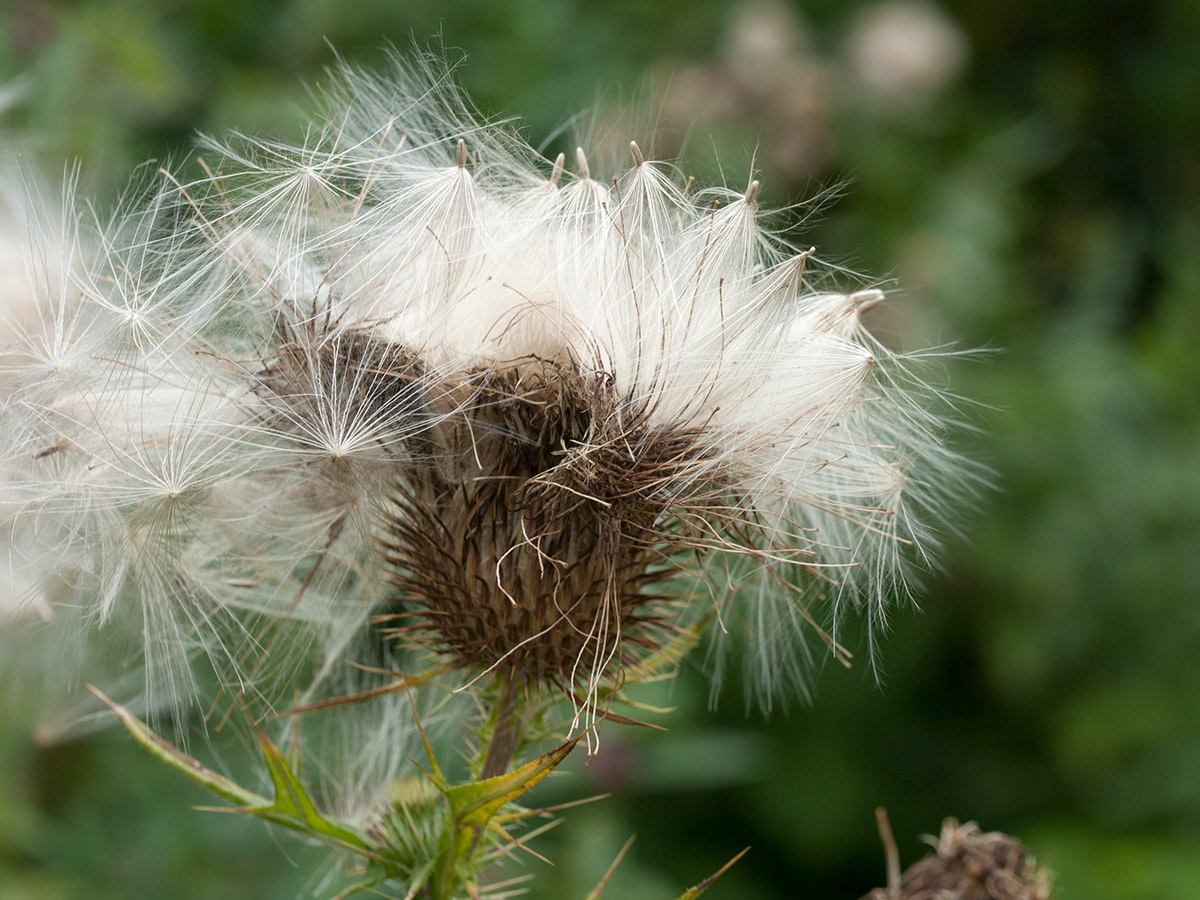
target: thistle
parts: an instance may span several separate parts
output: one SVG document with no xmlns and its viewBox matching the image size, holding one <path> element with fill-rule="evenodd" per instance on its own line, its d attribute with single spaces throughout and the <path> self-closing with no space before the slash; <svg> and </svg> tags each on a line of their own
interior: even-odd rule
<svg viewBox="0 0 1200 900">
<path fill-rule="evenodd" d="M 564 729 L 573 742 L 606 713 L 624 685 L 672 662 L 709 620 L 746 625 L 755 686 L 765 698 L 798 672 L 799 642 L 812 629 L 838 654 L 837 633 L 816 627 L 814 607 L 835 624 L 844 606 L 863 606 L 875 626 L 915 566 L 926 565 L 970 471 L 946 444 L 945 400 L 919 376 L 934 354 L 896 355 L 874 340 L 860 320 L 884 295 L 813 290 L 814 253 L 765 228 L 758 187 L 699 189 L 632 143 L 623 172 L 603 180 L 583 151 L 545 161 L 505 123 L 482 122 L 445 73 L 421 61 L 397 64 L 389 81 L 344 68 L 328 95 L 326 116 L 299 147 L 248 139 L 205 143 L 202 177 L 187 181 L 165 171 L 153 197 L 102 222 L 79 215 L 65 245 L 76 249 L 41 298 L 40 317 L 8 355 L 4 470 L 15 497 L 14 553 L 41 579 L 34 600 L 87 634 L 132 625 L 145 663 L 147 709 L 210 699 L 206 670 L 259 716 L 292 702 L 321 707 L 436 681 L 484 698 L 479 783 L 502 776 L 539 711 L 565 696 L 574 711 Z M 400 764 L 396 737 L 413 723 L 400 702 L 373 716 L 364 740 L 384 779 Z"/>
</svg>

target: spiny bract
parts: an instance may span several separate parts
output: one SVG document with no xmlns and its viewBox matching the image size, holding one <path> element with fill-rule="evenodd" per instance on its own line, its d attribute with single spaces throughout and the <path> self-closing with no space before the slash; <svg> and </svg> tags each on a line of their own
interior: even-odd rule
<svg viewBox="0 0 1200 900">
<path fill-rule="evenodd" d="M 504 124 L 482 123 L 443 70 L 420 61 L 398 64 L 388 80 L 344 69 L 327 97 L 326 118 L 299 147 L 248 139 L 206 146 L 203 177 L 185 184 L 166 172 L 155 196 L 100 223 L 79 214 L 68 232 L 44 243 L 39 315 L 5 357 L 3 486 L 15 561 L 39 584 L 22 599 L 86 633 L 125 628 L 144 657 L 152 705 L 192 697 L 196 661 L 211 663 L 225 689 L 269 705 L 345 681 L 346 660 L 393 669 L 402 653 L 429 654 L 468 683 L 486 675 L 565 692 L 584 707 L 625 672 L 708 616 L 743 625 L 762 648 L 748 655 L 764 693 L 795 672 L 808 605 L 865 604 L 878 622 L 886 596 L 903 589 L 909 564 L 924 562 L 966 471 L 944 440 L 944 400 L 914 374 L 923 357 L 890 354 L 859 323 L 881 292 L 815 293 L 801 281 L 810 254 L 763 229 L 757 188 L 697 190 L 631 143 L 631 166 L 603 181 L 578 150 L 572 171 L 543 159 Z M 48 247 L 65 248 L 47 268 Z"/>
</svg>

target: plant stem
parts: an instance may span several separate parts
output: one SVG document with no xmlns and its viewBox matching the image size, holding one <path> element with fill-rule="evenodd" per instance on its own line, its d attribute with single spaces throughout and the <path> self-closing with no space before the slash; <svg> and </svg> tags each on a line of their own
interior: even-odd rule
<svg viewBox="0 0 1200 900">
<path fill-rule="evenodd" d="M 487 779 L 504 773 L 519 745 L 524 717 L 517 712 L 515 704 L 517 689 L 511 676 L 505 679 L 496 701 L 493 730 L 480 773 L 480 779 Z"/>
</svg>

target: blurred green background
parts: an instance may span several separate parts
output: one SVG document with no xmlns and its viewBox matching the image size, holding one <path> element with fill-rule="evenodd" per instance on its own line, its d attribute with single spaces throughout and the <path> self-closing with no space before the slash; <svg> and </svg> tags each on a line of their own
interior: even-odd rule
<svg viewBox="0 0 1200 900">
<path fill-rule="evenodd" d="M 520 114 L 535 145 L 581 109 L 619 138 L 630 96 L 650 95 L 662 133 L 659 154 L 684 153 L 688 171 L 740 185 L 756 165 L 768 200 L 782 205 L 841 183 L 840 198 L 803 226 L 822 256 L 899 285 L 877 327 L 900 343 L 956 342 L 1000 351 L 951 373 L 978 427 L 970 451 L 995 469 L 998 490 L 986 497 L 923 595 L 921 612 L 898 610 L 882 651 L 883 686 L 864 665 L 813 672 L 814 705 L 747 713 L 736 676 L 725 683 L 717 711 L 707 710 L 708 681 L 698 658 L 663 700 L 679 707 L 663 735 L 608 729 L 602 756 L 546 792 L 554 801 L 606 789 L 614 798 L 569 812 L 566 823 L 535 845 L 558 865 L 529 860 L 534 898 L 569 900 L 585 895 L 631 832 L 639 839 L 608 891 L 617 900 L 667 900 L 749 844 L 754 850 L 707 895 L 720 899 L 857 898 L 885 879 L 873 808 L 888 807 L 906 865 L 924 852 L 917 839 L 950 814 L 1018 835 L 1058 872 L 1061 896 L 1091 900 L 1200 897 L 1200 114 L 1200 4 L 1194 0 L 1063 0 L 1054 4 L 943 2 L 616 0 L 606 2 L 376 0 L 25 2 L 0 4 L 0 82 L 24 74 L 27 96 L 6 120 L 47 161 L 80 158 L 88 191 L 111 197 L 145 158 L 184 159 L 196 129 L 298 136 L 311 104 L 307 91 L 335 55 L 380 65 L 387 40 L 401 47 L 437 34 L 451 57 L 467 54 L 459 75 L 484 110 Z M 337 887 L 312 875 L 321 858 L 251 822 L 188 809 L 209 800 L 112 731 L 63 745 L 37 746 L 27 735 L 27 709 L 0 711 L 0 900 L 332 896 Z"/>
</svg>

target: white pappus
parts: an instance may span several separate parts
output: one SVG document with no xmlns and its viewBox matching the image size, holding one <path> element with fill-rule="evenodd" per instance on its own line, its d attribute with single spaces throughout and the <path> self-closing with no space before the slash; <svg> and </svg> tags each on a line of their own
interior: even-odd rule
<svg viewBox="0 0 1200 900">
<path fill-rule="evenodd" d="M 38 314 L 4 355 L 3 459 L 10 560 L 36 584 L 23 598 L 85 636 L 121 630 L 146 672 L 147 706 L 181 704 L 222 690 L 261 710 L 378 683 L 344 661 L 390 670 L 432 656 L 458 687 L 490 676 L 563 691 L 577 705 L 576 725 L 594 717 L 606 687 L 702 621 L 747 631 L 752 688 L 765 697 L 798 675 L 803 632 L 855 605 L 882 624 L 887 598 L 904 593 L 913 567 L 927 566 L 973 471 L 947 443 L 949 403 L 919 375 L 939 353 L 899 355 L 877 343 L 859 319 L 882 292 L 832 293 L 809 289 L 815 258 L 764 226 L 757 188 L 699 190 L 631 143 L 626 171 L 604 180 L 581 148 L 570 163 L 544 160 L 507 124 L 482 122 L 444 71 L 420 61 L 397 64 L 386 79 L 343 68 L 326 97 L 326 117 L 298 147 L 242 138 L 205 146 L 205 175 L 186 183 L 164 172 L 160 190 L 102 223 L 79 213 L 65 237 L 57 276 L 42 278 Z M 377 729 L 400 728 L 399 715 L 378 715 Z"/>
</svg>

